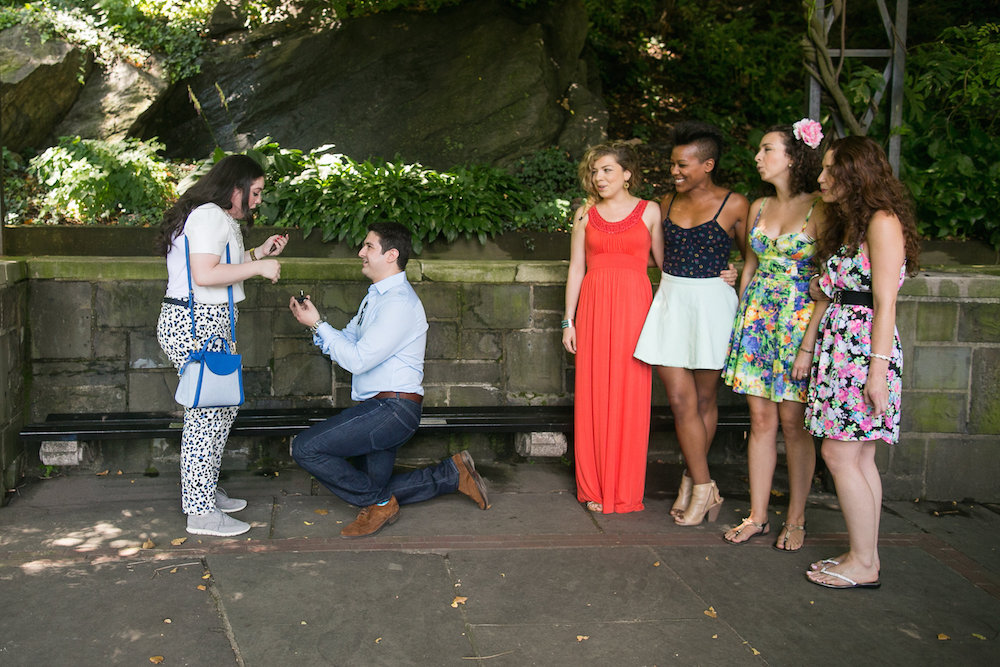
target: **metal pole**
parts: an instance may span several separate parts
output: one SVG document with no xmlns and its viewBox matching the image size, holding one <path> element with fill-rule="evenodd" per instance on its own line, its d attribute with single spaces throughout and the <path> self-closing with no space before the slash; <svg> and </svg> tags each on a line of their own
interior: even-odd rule
<svg viewBox="0 0 1000 667">
<path fill-rule="evenodd" d="M 901 145 L 901 135 L 899 131 L 902 125 L 904 93 L 905 54 L 906 48 L 908 13 L 908 0 L 897 0 L 894 25 L 892 78 L 890 116 L 890 131 L 888 157 L 894 173 L 898 178 L 900 169 Z"/>
</svg>

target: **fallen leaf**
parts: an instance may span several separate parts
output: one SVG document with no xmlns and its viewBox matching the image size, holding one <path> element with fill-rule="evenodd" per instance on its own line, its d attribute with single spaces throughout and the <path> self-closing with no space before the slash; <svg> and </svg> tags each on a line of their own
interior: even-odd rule
<svg viewBox="0 0 1000 667">
<path fill-rule="evenodd" d="M 175 538 L 171 540 L 171 544 L 175 546 L 179 546 L 186 542 L 188 538 L 186 537 L 178 537 L 180 538 Z"/>
<path fill-rule="evenodd" d="M 318 515 L 324 516 L 329 514 L 329 510 L 325 509 L 318 509 L 314 510 L 314 513 Z"/>
<path fill-rule="evenodd" d="M 712 639 L 718 639 L 718 634 L 713 634 Z"/>
<path fill-rule="evenodd" d="M 308 526 L 310 526 L 314 525 L 314 522 L 304 521 L 303 522 L 304 524 Z"/>
<path fill-rule="evenodd" d="M 120 476 L 123 475 L 123 471 L 119 469 L 116 474 Z"/>
<path fill-rule="evenodd" d="M 986 637 L 980 634 L 976 633 L 972 633 L 972 637 L 973 637 L 980 640 L 986 640 Z"/>
<path fill-rule="evenodd" d="M 590 637 L 587 635 L 577 635 L 576 638 L 578 642 L 581 642 L 589 639 Z"/>
<path fill-rule="evenodd" d="M 300 625 L 307 625 L 307 622 L 303 620 L 304 621 L 300 621 Z"/>
<path fill-rule="evenodd" d="M 171 624 L 172 622 L 173 621 L 169 618 L 166 618 L 162 621 L 167 624 Z"/>
<path fill-rule="evenodd" d="M 199 590 L 203 591 L 207 590 L 207 588 L 206 586 L 202 584 L 203 585 L 198 585 L 196 588 Z"/>
<path fill-rule="evenodd" d="M 105 476 L 109 474 L 109 470 L 104 470 L 104 471 L 96 473 L 96 476 Z"/>
<path fill-rule="evenodd" d="M 375 643 L 378 644 L 380 644 L 382 640 L 382 637 L 379 637 L 375 639 Z"/>
<path fill-rule="evenodd" d="M 464 604 L 468 600 L 467 596 L 455 596 L 451 604 L 452 608 L 457 608 L 459 604 Z"/>
<path fill-rule="evenodd" d="M 169 573 L 176 573 L 178 572 L 178 568 L 176 566 L 169 571 Z"/>
<path fill-rule="evenodd" d="M 710 606 L 706 611 L 705 609 L 704 614 L 712 618 L 717 618 L 717 613 L 715 609 L 714 611 L 714 607 Z"/>
<path fill-rule="evenodd" d="M 939 633 L 936 638 L 941 641 L 946 641 L 952 639 L 947 635 L 943 633 Z"/>
<path fill-rule="evenodd" d="M 149 659 L 150 662 L 154 664 L 159 664 L 163 662 L 164 661 L 164 657 L 159 655 L 155 656 L 151 656 Z"/>
<path fill-rule="evenodd" d="M 760 656 L 760 652 L 756 649 L 751 647 L 751 649 L 752 653 L 756 656 Z"/>
<path fill-rule="evenodd" d="M 148 539 L 142 544 L 142 549 L 151 549 L 155 548 L 155 544 L 152 540 Z"/>
<path fill-rule="evenodd" d="M 660 561 L 657 561 L 653 563 L 654 568 L 655 567 L 659 567 L 660 565 Z"/>
<path fill-rule="evenodd" d="M 201 579 L 206 580 L 210 578 L 211 577 L 211 573 L 210 572 L 206 572 L 202 575 Z"/>
</svg>

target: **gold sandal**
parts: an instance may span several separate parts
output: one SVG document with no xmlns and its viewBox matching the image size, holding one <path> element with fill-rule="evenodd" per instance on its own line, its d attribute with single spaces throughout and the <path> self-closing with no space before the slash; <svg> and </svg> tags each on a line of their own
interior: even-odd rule
<svg viewBox="0 0 1000 667">
<path fill-rule="evenodd" d="M 586 509 L 591 512 L 598 513 L 603 513 L 603 505 L 595 501 L 587 501 L 586 505 Z"/>
<path fill-rule="evenodd" d="M 744 544 L 755 537 L 769 534 L 769 522 L 759 523 L 752 521 L 750 517 L 746 517 L 741 524 L 730 529 L 736 531 L 732 537 L 737 538 L 746 530 L 751 527 L 757 528 L 759 530 L 743 540 L 737 541 L 726 536 L 724 533 L 722 538 L 728 543 L 736 545 Z"/>
<path fill-rule="evenodd" d="M 798 525 L 783 522 L 783 528 L 773 546 L 774 550 L 792 553 L 799 551 L 804 546 L 805 530 L 805 524 Z M 789 536 L 794 531 L 799 531 L 803 532 L 802 541 L 797 548 L 791 549 L 787 548 Z M 836 561 L 829 561 L 831 562 L 836 564 Z"/>
</svg>

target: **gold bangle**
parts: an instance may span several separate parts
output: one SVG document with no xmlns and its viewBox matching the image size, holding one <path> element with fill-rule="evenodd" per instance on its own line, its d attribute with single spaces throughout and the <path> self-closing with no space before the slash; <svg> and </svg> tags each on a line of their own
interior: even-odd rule
<svg viewBox="0 0 1000 667">
<path fill-rule="evenodd" d="M 249 252 L 250 257 L 251 261 L 255 261 L 258 259 L 255 254 L 255 248 L 251 248 Z"/>
</svg>

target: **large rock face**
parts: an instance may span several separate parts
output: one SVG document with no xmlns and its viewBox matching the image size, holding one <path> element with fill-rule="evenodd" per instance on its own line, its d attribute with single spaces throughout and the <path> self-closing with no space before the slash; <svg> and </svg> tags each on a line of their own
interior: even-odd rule
<svg viewBox="0 0 1000 667">
<path fill-rule="evenodd" d="M 251 36 L 244 41 L 220 46 L 205 58 L 201 75 L 176 87 L 142 132 L 145 137 L 158 136 L 175 156 L 202 157 L 218 143 L 228 150 L 241 150 L 268 134 L 285 147 L 308 149 L 331 143 L 354 158 L 397 156 L 441 168 L 462 162 L 503 163 L 541 147 L 558 144 L 575 153 L 603 138 L 608 115 L 601 100 L 591 92 L 581 54 L 588 20 L 580 0 L 558 0 L 535 12 L 515 10 L 495 0 L 478 0 L 432 14 L 395 12 L 346 22 L 340 28 L 320 33 L 302 32 L 277 36 Z M 186 83 L 200 104 L 202 115 L 196 114 Z"/>
<path fill-rule="evenodd" d="M 81 89 L 80 81 L 91 72 L 93 59 L 90 55 L 60 40 L 42 41 L 41 35 L 33 28 L 17 25 L 0 32 L 0 136 L 5 147 L 16 153 L 27 147 L 43 147 L 52 128 L 74 104 Z"/>
</svg>

